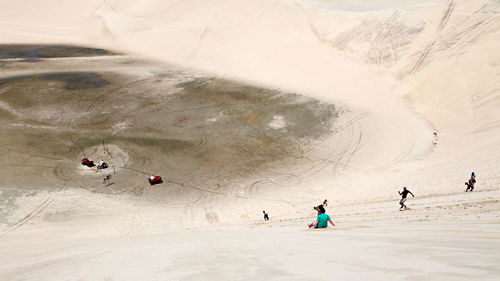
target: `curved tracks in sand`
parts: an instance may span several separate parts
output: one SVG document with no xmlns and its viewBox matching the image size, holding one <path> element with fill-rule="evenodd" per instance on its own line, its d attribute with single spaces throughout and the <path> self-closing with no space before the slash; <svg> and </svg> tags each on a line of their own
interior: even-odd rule
<svg viewBox="0 0 500 281">
<path fill-rule="evenodd" d="M 224 220 L 220 212 L 228 201 L 233 209 L 284 204 L 310 204 L 314 191 L 308 185 L 321 186 L 319 194 L 329 193 L 337 185 L 345 189 L 350 188 L 346 182 L 365 173 L 389 173 L 407 169 L 400 181 L 422 183 L 426 180 L 412 180 L 411 172 L 416 166 L 420 173 L 430 175 L 426 160 L 433 149 L 439 152 L 445 146 L 451 147 L 444 133 L 443 144 L 434 147 L 421 135 L 430 133 L 435 120 L 426 121 L 406 107 L 405 94 L 414 90 L 417 102 L 426 112 L 438 108 L 459 115 L 453 97 L 433 105 L 435 93 L 447 92 L 445 88 L 425 74 L 445 51 L 450 53 L 442 57 L 448 64 L 428 76 L 437 76 L 462 57 L 461 49 L 466 49 L 490 33 L 495 34 L 499 14 L 484 7 L 471 12 L 470 19 L 465 19 L 463 1 L 448 1 L 441 6 L 429 8 L 429 22 L 411 22 L 404 19 L 404 15 L 413 16 L 411 9 L 402 12 L 400 27 L 411 29 L 412 34 L 400 33 L 408 41 L 401 49 L 393 48 L 391 56 L 377 58 L 378 67 L 365 63 L 372 58 L 351 59 L 350 54 L 370 54 L 370 48 L 385 44 L 395 38 L 364 38 L 364 33 L 349 37 L 360 30 L 362 19 L 373 19 L 372 27 L 395 19 L 377 11 L 361 11 L 352 22 L 353 26 L 333 24 L 337 15 L 345 16 L 345 11 L 294 4 L 283 4 L 284 15 L 273 6 L 263 6 L 256 9 L 270 11 L 265 15 L 269 29 L 263 27 L 263 33 L 249 33 L 249 38 L 239 36 L 240 30 L 254 30 L 254 26 L 241 21 L 235 30 L 225 25 L 224 13 L 213 16 L 214 7 L 206 6 L 200 12 L 210 16 L 200 18 L 200 22 L 189 23 L 165 10 L 164 17 L 130 14 L 134 7 L 126 4 L 115 10 L 104 2 L 90 13 L 99 15 L 104 22 L 115 16 L 125 16 L 116 21 L 126 25 L 107 25 L 107 30 L 123 41 L 123 48 L 137 48 L 138 52 L 155 54 L 166 60 L 199 63 L 200 67 L 241 77 L 247 75 L 259 82 L 302 90 L 311 88 L 310 94 L 325 100 L 362 104 L 361 110 L 343 115 L 325 134 L 330 116 L 321 111 L 321 103 L 313 104 L 311 108 L 287 106 L 293 114 L 286 115 L 272 107 L 264 107 L 279 96 L 271 94 L 272 98 L 263 101 L 255 97 L 250 99 L 233 85 L 219 84 L 216 79 L 177 74 L 175 84 L 161 80 L 175 72 L 158 66 L 134 72 L 132 59 L 117 60 L 100 75 L 116 84 L 104 89 L 94 89 L 98 94 L 83 102 L 79 112 L 84 118 L 64 119 L 72 116 L 65 111 L 56 119 L 58 126 L 64 123 L 64 132 L 70 134 L 65 141 L 74 143 L 60 151 L 30 146 L 24 150 L 13 140 L 8 160 L 16 160 L 2 177 L 19 167 L 33 173 L 31 178 L 55 189 L 64 184 L 106 194 L 129 194 L 169 208 L 186 209 L 194 215 L 198 206 L 203 210 L 205 218 L 210 223 Z M 82 167 L 79 162 L 81 145 L 89 156 L 102 157 L 96 147 L 102 139 L 130 153 L 130 162 L 109 156 L 117 170 L 113 177 L 114 185 L 102 186 L 102 177 L 107 171 L 96 172 Z M 297 131 L 318 123 L 321 133 L 280 136 L 280 128 L 269 126 L 277 115 L 294 123 L 293 115 L 308 115 L 309 122 L 289 129 Z M 147 39 L 133 29 L 127 30 L 127 17 L 134 17 L 139 25 L 146 27 L 152 18 L 169 30 L 163 35 L 161 27 Z M 275 34 L 300 34 L 299 39 L 282 36 L 272 47 L 252 45 Z M 247 50 L 249 56 L 236 63 L 226 61 L 226 55 L 237 50 Z M 152 173 L 163 176 L 165 184 L 150 187 L 146 178 Z M 228 50 L 216 40 L 226 34 L 237 38 Z M 303 199 L 295 197 L 279 199 L 273 194 L 288 195 L 289 190 L 301 190 Z M 165 34 L 172 35 L 186 51 L 176 49 L 175 44 L 165 44 Z M 41 124 L 23 124 L 24 128 L 30 127 L 58 131 L 52 126 Z M 77 71 L 96 71 L 89 61 L 85 66 L 72 65 Z M 38 89 L 34 86 L 21 89 L 24 96 Z M 187 34 L 177 24 L 191 26 L 193 31 Z M 235 8 L 239 5 L 228 1 L 221 4 L 226 8 Z M 22 181 L 8 179 L 7 185 L 27 184 Z M 307 54 L 307 60 L 296 61 L 297 54 Z M 329 25 L 342 30 L 341 36 L 330 30 Z M 278 14 L 283 21 L 275 26 L 273 19 Z M 57 141 L 59 135 L 53 138 L 39 138 L 45 142 Z M 158 43 L 164 53 L 160 54 L 151 42 Z M 476 84 L 459 90 L 473 92 Z M 127 74 L 117 78 L 111 69 Z M 276 50 L 274 46 L 288 46 L 290 50 Z M 79 137 L 79 133 L 93 135 L 84 140 Z M 217 90 L 202 87 L 215 83 Z M 370 188 L 363 181 L 355 187 Z M 224 127 L 235 128 L 228 135 Z M 397 122 L 386 115 L 401 117 Z M 472 95 L 462 95 L 466 103 Z M 467 72 L 463 66 L 456 75 Z M 118 114 L 129 109 L 133 114 Z M 20 69 L 25 73 L 27 68 L 24 64 Z M 268 54 L 281 53 L 276 58 Z M 24 151 L 19 156 L 13 150 Z M 420 163 L 414 158 L 425 158 Z M 355 49 L 346 51 L 347 45 Z M 439 128 L 446 131 L 446 124 Z M 142 120 L 136 116 L 148 116 Z M 257 96 L 267 92 L 259 91 Z"/>
</svg>

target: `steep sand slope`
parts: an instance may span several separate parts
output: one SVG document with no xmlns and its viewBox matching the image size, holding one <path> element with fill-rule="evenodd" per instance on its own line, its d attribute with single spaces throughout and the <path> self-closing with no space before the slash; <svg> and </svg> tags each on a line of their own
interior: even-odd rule
<svg viewBox="0 0 500 281">
<path fill-rule="evenodd" d="M 55 228 L 56 221 L 49 224 L 23 225 L 24 231 L 3 236 L 0 242 L 0 275 L 8 280 L 104 280 L 108 279 L 131 280 L 253 280 L 257 279 L 274 280 L 422 280 L 497 280 L 500 273 L 497 265 L 500 259 L 498 249 L 499 190 L 469 194 L 409 200 L 413 210 L 402 212 L 395 211 L 395 202 L 386 202 L 348 209 L 340 208 L 341 213 L 333 218 L 337 224 L 336 229 L 310 230 L 305 229 L 306 220 L 276 221 L 271 212 L 271 223 L 258 223 L 251 225 L 227 225 L 209 229 L 194 226 L 192 230 L 163 232 L 150 230 L 143 234 L 127 232 L 137 227 L 145 226 L 157 217 L 143 209 L 138 213 L 106 219 L 104 214 L 94 211 L 85 219 L 76 220 L 65 215 L 59 223 L 65 228 Z M 65 197 L 77 208 L 83 208 L 82 193 L 66 192 Z M 124 210 L 115 198 L 109 198 L 104 204 Z M 79 229 L 81 235 L 59 232 L 63 229 Z M 52 202 L 60 204 L 63 198 L 54 198 Z M 85 195 L 86 198 L 99 199 L 94 195 Z"/>
<path fill-rule="evenodd" d="M 368 185 L 382 187 L 377 192 L 384 192 L 387 184 L 400 184 L 417 185 L 426 195 L 438 191 L 450 182 L 457 185 L 474 169 L 479 170 L 485 182 L 497 183 L 494 164 L 499 151 L 492 143 L 498 143 L 498 117 L 494 111 L 498 98 L 498 32 L 498 4 L 490 1 L 397 2 L 385 1 L 349 4 L 343 1 L 247 1 L 242 3 L 231 1 L 206 2 L 202 1 L 151 1 L 138 3 L 134 1 L 105 1 L 90 14 L 89 21 L 99 17 L 106 31 L 101 33 L 104 38 L 113 38 L 117 41 L 111 46 L 185 66 L 190 66 L 223 76 L 287 90 L 292 90 L 338 104 L 343 104 L 354 113 L 347 127 L 339 127 L 341 138 L 345 138 L 345 149 L 332 153 L 337 155 L 333 160 L 349 167 L 347 174 L 355 174 L 355 179 L 340 174 L 335 177 L 342 190 L 353 185 L 355 189 Z M 360 174 L 365 175 L 375 170 L 374 176 L 359 184 Z M 386 172 L 390 182 L 378 182 L 381 173 Z M 433 145 L 433 130 L 438 131 L 438 145 Z M 334 140 L 339 148 L 343 141 Z"/>
<path fill-rule="evenodd" d="M 124 115 L 138 125 L 111 118 L 90 128 L 96 136 L 83 142 L 85 151 L 105 155 L 100 142 L 112 128 L 123 133 L 117 139 L 105 138 L 109 148 L 122 159 L 115 184 L 102 189 L 99 177 L 79 169 L 82 127 L 64 122 L 85 114 L 108 116 L 103 106 L 84 113 L 78 107 L 66 108 L 58 119 L 48 111 L 31 111 L 8 99 L 6 87 L 1 87 L 2 160 L 17 162 L 0 172 L 2 207 L 2 274 L 11 280 L 66 279 L 73 274 L 85 280 L 115 278 L 132 280 L 155 279 L 330 279 L 334 275 L 314 276 L 317 256 L 324 268 L 334 264 L 334 272 L 343 280 L 498 279 L 499 210 L 497 201 L 500 178 L 500 103 L 500 4 L 496 1 L 284 1 L 75 1 L 71 3 L 28 1 L 6 3 L 0 13 L 0 43 L 67 44 L 91 46 L 136 55 L 132 57 L 47 59 L 36 63 L 7 60 L 0 63 L 0 79 L 22 75 L 35 75 L 56 70 L 106 73 L 108 80 L 130 86 L 117 93 L 128 93 L 128 100 L 108 95 L 109 100 L 122 106 L 145 105 L 141 117 Z M 299 101 L 313 100 L 310 113 L 333 106 L 338 114 L 323 135 L 302 135 L 301 141 L 282 142 L 273 153 L 290 158 L 266 158 L 267 133 L 254 134 L 265 138 L 249 147 L 245 136 L 227 132 L 230 140 L 219 145 L 199 130 L 174 129 L 185 141 L 177 144 L 178 154 L 172 153 L 171 143 L 144 141 L 141 132 L 151 138 L 167 138 L 172 130 L 142 130 L 144 124 L 176 122 L 182 126 L 187 117 L 201 121 L 191 127 L 207 126 L 215 116 L 194 111 L 168 120 L 170 115 L 136 97 L 140 91 L 177 93 L 165 75 L 174 75 L 178 82 L 217 77 L 229 82 L 229 96 L 219 84 L 211 92 L 219 99 L 240 98 L 241 92 L 299 94 Z M 331 211 L 338 214 L 339 231 L 314 233 L 301 230 L 314 215 L 310 207 L 328 197 Z M 312 124 L 292 122 L 298 116 L 282 114 L 259 123 L 253 114 L 240 116 L 260 132 L 277 128 L 292 134 Z M 409 212 L 397 212 L 397 191 L 406 184 L 418 198 Z M 248 225 L 257 223 L 263 208 L 272 215 L 271 230 L 264 226 L 248 233 Z M 171 176 L 165 185 L 152 187 L 143 180 L 152 171 Z M 464 193 L 464 182 L 472 170 L 478 173 L 477 194 Z M 39 136 L 42 131 L 57 130 L 48 140 L 60 140 L 47 147 Z M 242 156 L 230 163 L 213 151 Z M 43 117 L 51 126 L 25 121 Z M 196 162 L 198 154 L 213 162 Z M 140 61 L 137 57 L 154 59 L 156 63 Z M 57 111 L 58 98 L 48 108 Z M 400 271 L 406 266 L 415 270 L 410 273 Z M 20 180 L 15 173 L 30 175 Z M 62 254 L 62 248 L 71 249 L 70 254 Z M 136 254 L 144 255 L 140 262 L 134 258 Z M 210 232 L 208 225 L 223 232 Z M 149 82 L 161 79 L 159 87 Z M 231 121 L 231 129 L 242 125 Z M 154 253 L 150 260 L 144 253 Z"/>
</svg>

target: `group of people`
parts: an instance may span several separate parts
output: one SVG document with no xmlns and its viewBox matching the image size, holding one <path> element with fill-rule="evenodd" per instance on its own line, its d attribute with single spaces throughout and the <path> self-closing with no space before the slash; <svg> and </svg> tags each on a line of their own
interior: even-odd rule
<svg viewBox="0 0 500 281">
<path fill-rule="evenodd" d="M 336 226 L 335 225 L 328 214 L 326 214 L 325 208 L 328 204 L 328 200 L 326 199 L 319 205 L 313 208 L 318 212 L 316 219 L 312 223 L 308 224 L 308 228 L 326 228 L 329 222 L 332 226 Z M 404 203 L 406 202 L 408 194 L 410 194 L 415 197 L 413 193 L 405 186 L 402 191 L 398 191 L 398 194 L 402 196 L 401 200 L 399 201 L 400 207 L 400 211 L 407 210 L 408 208 Z M 465 183 L 467 186 L 466 192 L 469 191 L 473 191 L 476 180 L 475 181 L 476 176 L 473 171 L 469 180 Z M 264 216 L 265 221 L 269 220 L 268 214 L 263 210 Z"/>
<path fill-rule="evenodd" d="M 328 214 L 326 214 L 326 212 L 325 208 L 327 205 L 327 200 L 325 199 L 322 204 L 319 205 L 315 207 L 312 208 L 317 211 L 318 215 L 317 214 L 316 220 L 309 224 L 309 228 L 326 228 L 329 222 L 332 226 L 336 226 L 335 225 Z M 269 215 L 265 212 L 267 211 L 263 211 L 263 216 L 265 221 L 269 221 Z"/>
<path fill-rule="evenodd" d="M 404 187 L 402 192 L 398 191 L 399 195 L 403 196 L 402 197 L 399 203 L 400 205 L 400 211 L 408 209 L 406 205 L 404 204 L 407 198 L 407 195 L 410 194 L 414 197 L 414 194 L 405 187 Z M 474 185 L 476 182 L 475 176 L 476 178 L 476 176 L 474 172 L 472 172 L 469 180 L 465 183 L 466 187 L 467 185 L 466 192 L 475 190 L 474 189 Z"/>
<path fill-rule="evenodd" d="M 321 204 L 313 208 L 318 212 L 316 219 L 313 222 L 308 225 L 309 228 L 326 228 L 329 222 L 332 226 L 336 226 L 335 225 L 328 214 L 326 214 L 325 206 L 327 205 L 327 201 L 326 198 L 322 205 Z"/>
</svg>

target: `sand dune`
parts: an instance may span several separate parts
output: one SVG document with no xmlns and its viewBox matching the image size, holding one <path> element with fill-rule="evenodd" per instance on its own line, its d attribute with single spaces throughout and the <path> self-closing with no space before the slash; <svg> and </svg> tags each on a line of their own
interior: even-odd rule
<svg viewBox="0 0 500 281">
<path fill-rule="evenodd" d="M 5 165 L 0 171 L 0 262 L 1 280 L 253 280 L 257 279 L 318 280 L 496 280 L 500 275 L 498 267 L 500 156 L 500 35 L 500 4 L 496 1 L 325 1 L 257 1 L 155 1 L 24 1 L 3 3 L 0 15 L 0 160 Z M 315 231 L 305 227 L 314 217 L 313 207 L 326 198 L 337 228 Z M 417 196 L 409 200 L 410 211 L 399 212 L 397 191 L 406 185 Z M 96 161 L 103 157 L 112 167 L 105 171 L 80 165 L 83 155 Z M 474 193 L 465 193 L 464 181 L 475 170 L 478 182 Z M 146 178 L 152 173 L 163 175 L 165 183 L 150 187 Z M 101 183 L 105 174 L 112 174 L 111 186 Z M 262 209 L 270 213 L 271 221 L 262 223 Z"/>
</svg>

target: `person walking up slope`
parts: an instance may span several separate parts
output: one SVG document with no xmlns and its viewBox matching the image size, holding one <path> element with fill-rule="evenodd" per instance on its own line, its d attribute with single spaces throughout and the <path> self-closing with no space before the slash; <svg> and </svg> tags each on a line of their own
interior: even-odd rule
<svg viewBox="0 0 500 281">
<path fill-rule="evenodd" d="M 398 191 L 399 195 L 403 196 L 399 203 L 401 205 L 400 210 L 401 212 L 403 209 L 403 207 L 406 211 L 407 207 L 404 203 L 406 200 L 408 193 L 410 193 L 414 198 L 414 194 L 405 187 L 404 187 L 402 192 Z"/>
<path fill-rule="evenodd" d="M 473 171 L 470 178 L 467 183 L 466 181 L 465 184 L 467 186 L 466 191 L 467 193 L 469 190 L 472 191 L 474 190 L 474 185 L 476 182 L 475 178 L 476 176 L 474 172 Z"/>
</svg>

